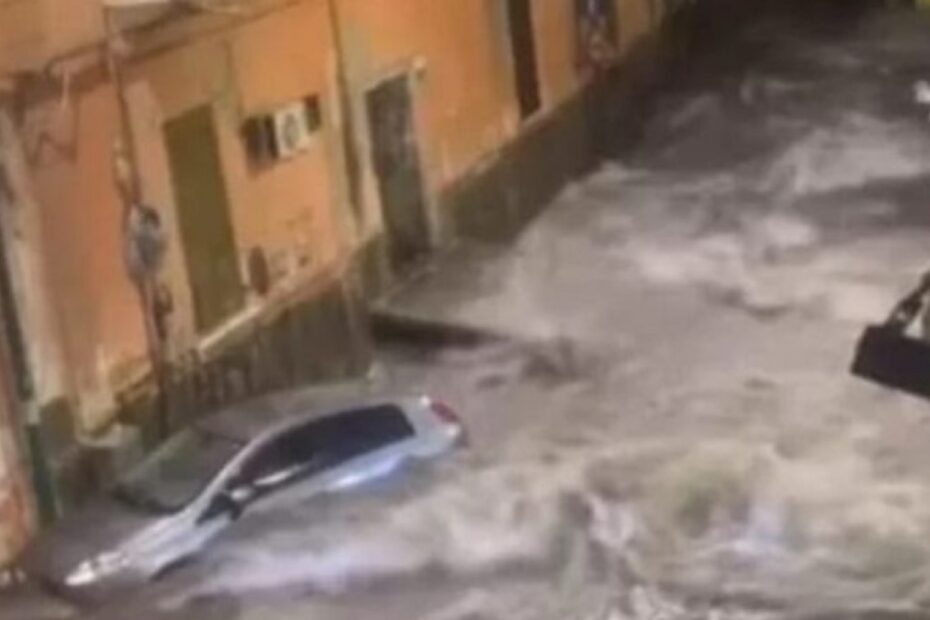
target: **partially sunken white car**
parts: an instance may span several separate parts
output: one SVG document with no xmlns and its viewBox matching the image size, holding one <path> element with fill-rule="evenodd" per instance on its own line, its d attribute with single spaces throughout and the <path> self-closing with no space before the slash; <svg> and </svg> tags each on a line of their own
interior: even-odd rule
<svg viewBox="0 0 930 620">
<path fill-rule="evenodd" d="M 426 396 L 394 398 L 353 397 L 348 400 L 303 398 L 277 395 L 204 418 L 172 438 L 124 477 L 107 493 L 47 532 L 25 553 L 22 564 L 28 575 L 65 595 L 78 600 L 93 601 L 115 589 L 143 583 L 196 556 L 206 543 L 230 524 L 282 498 L 306 497 L 343 490 L 388 474 L 409 461 L 435 458 L 464 443 L 465 430 L 451 408 Z"/>
</svg>

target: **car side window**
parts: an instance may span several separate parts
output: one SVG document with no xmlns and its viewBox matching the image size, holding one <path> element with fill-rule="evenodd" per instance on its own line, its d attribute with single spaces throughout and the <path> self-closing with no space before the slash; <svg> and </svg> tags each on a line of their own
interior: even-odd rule
<svg viewBox="0 0 930 620">
<path fill-rule="evenodd" d="M 415 431 L 404 412 L 393 404 L 348 411 L 316 421 L 310 425 L 313 429 L 307 429 L 314 435 L 314 439 L 334 465 L 362 455 L 402 441 L 414 435 Z"/>
<path fill-rule="evenodd" d="M 238 478 L 239 482 L 251 487 L 271 487 L 337 466 L 351 459 L 401 441 L 414 435 L 415 431 L 403 411 L 392 404 L 346 411 L 312 421 L 297 427 L 272 440 L 245 463 Z"/>
<path fill-rule="evenodd" d="M 314 454 L 310 446 L 302 444 L 294 439 L 293 433 L 288 433 L 272 440 L 256 452 L 243 466 L 237 479 L 237 483 L 252 487 L 271 486 L 284 481 L 298 471 L 305 468 L 314 461 Z"/>
</svg>

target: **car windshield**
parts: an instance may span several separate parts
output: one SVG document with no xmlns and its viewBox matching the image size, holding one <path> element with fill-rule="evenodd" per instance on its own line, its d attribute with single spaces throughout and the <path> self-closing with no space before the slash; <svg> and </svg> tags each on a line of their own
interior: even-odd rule
<svg viewBox="0 0 930 620">
<path fill-rule="evenodd" d="M 231 440 L 197 430 L 191 429 L 178 434 L 120 480 L 113 491 L 116 498 L 137 508 L 162 513 L 175 512 L 185 507 L 219 472 L 240 449 L 241 445 Z"/>
</svg>

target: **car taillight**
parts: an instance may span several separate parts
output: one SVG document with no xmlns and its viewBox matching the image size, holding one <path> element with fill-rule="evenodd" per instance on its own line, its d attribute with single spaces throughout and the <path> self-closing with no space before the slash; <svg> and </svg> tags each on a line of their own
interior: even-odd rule
<svg viewBox="0 0 930 620">
<path fill-rule="evenodd" d="M 456 440 L 459 445 L 468 445 L 468 440 L 466 430 L 459 417 L 451 406 L 441 401 L 429 400 L 429 406 L 433 413 L 445 424 L 453 428 L 457 432 Z"/>
</svg>

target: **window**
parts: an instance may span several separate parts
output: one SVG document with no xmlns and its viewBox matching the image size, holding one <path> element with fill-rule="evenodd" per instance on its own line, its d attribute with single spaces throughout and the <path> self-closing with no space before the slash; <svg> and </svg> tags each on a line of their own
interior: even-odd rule
<svg viewBox="0 0 930 620">
<path fill-rule="evenodd" d="M 263 448 L 244 466 L 239 480 L 246 485 L 269 488 L 334 467 L 354 458 L 404 440 L 414 435 L 414 430 L 403 411 L 391 404 L 375 407 L 349 411 L 318 419 L 296 428 L 273 440 Z"/>
<path fill-rule="evenodd" d="M 273 487 L 290 479 L 300 473 L 305 475 L 320 470 L 320 455 L 315 451 L 316 446 L 309 442 L 305 442 L 300 430 L 295 430 L 275 439 L 260 449 L 258 453 L 243 466 L 238 482 L 244 485 L 256 487 Z"/>
<path fill-rule="evenodd" d="M 257 165 L 268 164 L 276 158 L 275 135 L 273 118 L 269 115 L 251 117 L 244 122 L 242 129 L 243 138 L 250 163 Z"/>
<path fill-rule="evenodd" d="M 311 432 L 320 445 L 320 449 L 325 451 L 338 463 L 404 440 L 414 435 L 414 431 L 406 416 L 397 406 L 385 405 L 379 407 L 357 410 L 322 419 L 313 423 Z"/>
<path fill-rule="evenodd" d="M 267 166 L 307 148 L 312 135 L 321 129 L 323 121 L 322 111 L 319 96 L 313 95 L 270 112 L 249 117 L 242 124 L 241 133 L 248 159 L 251 165 L 258 167 Z"/>
</svg>

